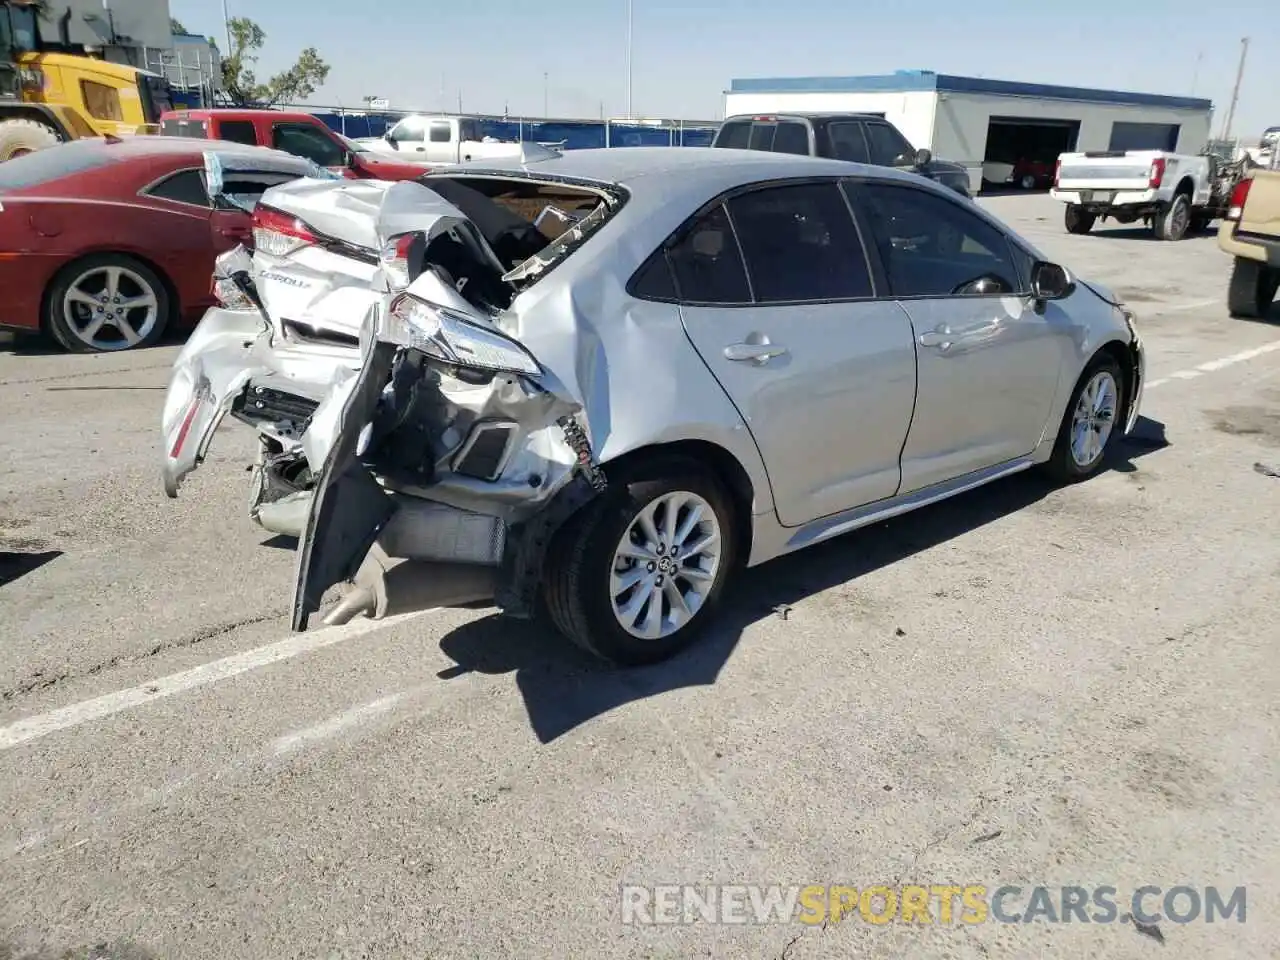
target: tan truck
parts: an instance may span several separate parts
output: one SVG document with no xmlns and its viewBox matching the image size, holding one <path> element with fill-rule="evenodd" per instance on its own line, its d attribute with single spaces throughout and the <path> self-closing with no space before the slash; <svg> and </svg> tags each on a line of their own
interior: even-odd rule
<svg viewBox="0 0 1280 960">
<path fill-rule="evenodd" d="M 1256 319 L 1266 317 L 1280 287 L 1280 170 L 1273 164 L 1271 169 L 1254 169 L 1236 185 L 1231 195 L 1227 210 L 1218 232 L 1218 247 L 1235 258 L 1228 291 L 1228 309 L 1232 317 Z"/>
</svg>

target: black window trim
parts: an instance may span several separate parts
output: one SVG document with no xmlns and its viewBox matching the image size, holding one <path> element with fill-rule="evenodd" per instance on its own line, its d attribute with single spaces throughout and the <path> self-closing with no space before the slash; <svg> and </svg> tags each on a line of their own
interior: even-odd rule
<svg viewBox="0 0 1280 960">
<path fill-rule="evenodd" d="M 882 261 L 878 244 L 873 244 L 876 263 L 884 278 L 888 297 L 903 302 L 958 299 L 971 300 L 985 300 L 1009 297 L 1027 299 L 1032 297 L 1029 276 L 1023 276 L 1014 253 L 1019 249 L 1034 263 L 1040 259 L 1026 244 L 1002 227 L 983 216 L 972 204 L 948 188 L 930 185 L 926 186 L 887 178 L 871 177 L 846 177 L 851 189 L 846 189 L 846 196 L 854 205 L 856 212 L 855 219 L 866 220 L 868 233 L 872 232 L 863 188 L 870 185 L 908 190 L 936 196 L 952 204 L 963 213 L 976 218 L 1000 235 L 1010 249 L 1009 261 L 1016 274 L 1021 289 L 1012 292 L 964 295 L 954 294 L 899 294 L 892 290 L 887 267 Z"/>
<path fill-rule="evenodd" d="M 158 177 L 141 188 L 135 195 L 176 205 L 180 207 L 196 209 L 203 211 L 212 211 L 216 209 L 216 205 L 211 197 L 208 205 L 198 205 L 164 196 L 157 195 L 154 191 L 163 184 L 178 176 L 189 173 L 197 174 L 208 198 L 208 185 L 203 166 L 192 166 L 170 171 Z"/>
<path fill-rule="evenodd" d="M 878 258 L 873 261 L 865 239 L 867 234 L 841 184 L 849 177 L 840 175 L 781 177 L 741 184 L 724 191 L 700 207 L 680 224 L 635 270 L 625 286 L 626 293 L 633 298 L 649 302 L 661 302 L 693 307 L 710 307 L 732 309 L 871 302 L 898 299 L 887 293 L 887 283 L 882 284 Z M 844 201 L 861 245 L 872 289 L 870 296 L 758 302 L 755 298 L 754 285 L 728 204 L 729 200 L 745 194 L 773 188 L 816 184 L 834 185 Z M 641 274 L 654 256 L 660 253 L 667 261 L 667 269 L 671 270 L 668 254 L 704 217 L 722 204 L 746 276 L 750 302 L 730 303 L 684 299 L 675 283 L 676 297 L 669 299 L 638 294 L 635 289 Z"/>
</svg>

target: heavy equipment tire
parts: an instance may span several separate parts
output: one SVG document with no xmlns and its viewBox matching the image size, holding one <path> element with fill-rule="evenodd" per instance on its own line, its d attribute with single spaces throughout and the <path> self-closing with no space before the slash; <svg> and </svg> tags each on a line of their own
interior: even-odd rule
<svg viewBox="0 0 1280 960">
<path fill-rule="evenodd" d="M 1234 262 L 1228 289 L 1228 312 L 1232 317 L 1246 319 L 1259 319 L 1265 316 L 1275 298 L 1280 280 L 1280 271 L 1253 260 L 1237 257 Z"/>
<path fill-rule="evenodd" d="M 1096 215 L 1088 212 L 1078 205 L 1068 204 L 1065 209 L 1064 218 L 1065 227 L 1070 234 L 1088 234 L 1096 222 Z"/>
<path fill-rule="evenodd" d="M 732 570 L 738 568 L 737 518 L 735 501 L 713 471 L 693 459 L 661 457 L 611 476 L 609 488 L 561 527 L 550 550 L 541 590 L 546 610 L 559 632 L 588 652 L 618 665 L 639 665 L 667 659 L 692 644 L 712 620 Z"/>
<path fill-rule="evenodd" d="M 1190 228 L 1192 217 L 1190 199 L 1184 194 L 1178 194 L 1153 217 L 1152 228 L 1157 239 L 1167 241 L 1177 241 L 1183 239 Z"/>
<path fill-rule="evenodd" d="M 54 146 L 61 142 L 56 132 L 50 127 L 38 121 L 22 118 L 0 120 L 0 162 L 28 153 Z"/>
<path fill-rule="evenodd" d="M 1123 430 L 1122 419 L 1126 408 L 1125 381 L 1119 365 L 1109 353 L 1099 353 L 1091 362 L 1081 376 L 1066 408 L 1051 457 L 1043 466 L 1046 473 L 1058 483 L 1067 484 L 1084 480 L 1101 470 L 1113 443 Z"/>
</svg>

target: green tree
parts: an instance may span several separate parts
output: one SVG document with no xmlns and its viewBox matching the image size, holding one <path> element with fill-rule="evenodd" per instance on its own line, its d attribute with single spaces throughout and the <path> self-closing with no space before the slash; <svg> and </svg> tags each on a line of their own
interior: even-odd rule
<svg viewBox="0 0 1280 960">
<path fill-rule="evenodd" d="M 188 32 L 184 25 L 177 19 L 170 17 L 170 25 L 171 33 L 178 35 L 186 35 Z"/>
<path fill-rule="evenodd" d="M 330 68 L 314 47 L 305 48 L 291 67 L 260 83 L 253 69 L 267 36 L 258 24 L 246 18 L 232 18 L 228 23 L 230 49 L 221 61 L 224 91 L 236 106 L 266 106 L 303 100 L 310 96 L 327 78 Z"/>
</svg>

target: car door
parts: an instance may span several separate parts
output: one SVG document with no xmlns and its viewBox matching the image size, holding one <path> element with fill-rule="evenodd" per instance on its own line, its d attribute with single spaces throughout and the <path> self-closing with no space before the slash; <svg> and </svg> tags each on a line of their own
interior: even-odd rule
<svg viewBox="0 0 1280 960">
<path fill-rule="evenodd" d="M 668 251 L 686 331 L 698 352 L 744 418 L 766 465 L 780 522 L 789 527 L 894 495 L 900 483 L 899 456 L 909 426 L 915 391 L 914 343 L 909 317 L 895 301 L 877 299 L 863 245 L 837 180 L 823 179 L 759 186 L 729 197 L 698 218 Z"/>
<path fill-rule="evenodd" d="M 442 163 L 457 162 L 459 158 L 460 143 L 456 140 L 454 124 L 448 120 L 433 120 L 427 125 L 425 159 L 429 162 L 438 162 Z"/>
<path fill-rule="evenodd" d="M 310 160 L 321 167 L 341 172 L 347 169 L 345 149 L 335 138 L 314 126 L 305 123 L 291 122 L 280 122 L 273 125 L 272 134 L 272 146 L 276 149 Z"/>
<path fill-rule="evenodd" d="M 1057 312 L 1041 313 L 1028 291 L 1031 258 L 993 223 L 939 190 L 896 182 L 864 181 L 848 185 L 893 291 L 913 322 L 918 353 L 918 386 L 914 416 L 902 455 L 902 492 L 908 492 L 1028 455 L 1040 442 L 1071 345 L 1072 329 Z"/>
</svg>

